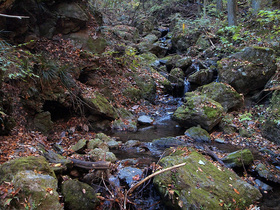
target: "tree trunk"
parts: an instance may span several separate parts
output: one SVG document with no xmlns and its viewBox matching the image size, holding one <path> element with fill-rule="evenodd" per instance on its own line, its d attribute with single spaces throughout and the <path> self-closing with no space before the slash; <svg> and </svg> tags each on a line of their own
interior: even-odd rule
<svg viewBox="0 0 280 210">
<path fill-rule="evenodd" d="M 229 26 L 233 26 L 237 25 L 237 20 L 236 13 L 237 7 L 236 0 L 228 0 L 227 4 L 228 16 L 228 24 Z"/>
<path fill-rule="evenodd" d="M 262 0 L 252 0 L 251 6 L 253 10 L 253 15 L 256 15 L 260 9 L 261 7 Z"/>
<path fill-rule="evenodd" d="M 223 10 L 223 1 L 221 0 L 217 0 L 216 9 L 218 14 L 222 12 Z"/>
</svg>

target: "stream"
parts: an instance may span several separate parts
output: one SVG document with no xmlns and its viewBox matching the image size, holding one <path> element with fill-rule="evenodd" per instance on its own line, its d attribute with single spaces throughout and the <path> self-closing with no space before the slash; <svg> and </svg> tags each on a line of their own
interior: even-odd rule
<svg viewBox="0 0 280 210">
<path fill-rule="evenodd" d="M 111 150 L 121 162 L 134 160 L 136 161 L 135 167 L 143 169 L 155 162 L 156 164 L 164 152 L 164 149 L 160 149 L 153 146 L 152 140 L 167 137 L 174 137 L 184 135 L 185 129 L 179 126 L 177 122 L 173 121 L 171 118 L 173 111 L 175 111 L 175 107 L 174 106 L 167 108 L 165 114 L 159 114 L 153 117 L 155 120 L 153 124 L 149 126 L 143 126 L 138 128 L 137 132 L 122 132 L 108 133 L 108 135 L 116 138 L 124 143 L 130 140 L 139 140 L 141 144 L 139 147 L 134 147 L 131 149 L 125 148 L 118 150 Z M 141 198 L 134 198 L 136 203 L 136 208 L 147 209 L 170 209 L 162 204 L 160 197 L 151 184 L 137 195 Z M 258 205 L 260 209 L 269 210 L 275 210 L 280 209 L 280 185 L 275 183 L 267 183 L 268 185 L 273 186 L 273 190 L 265 194 L 263 192 L 263 198 L 259 201 Z M 219 152 L 228 153 L 241 149 L 240 147 L 229 144 L 224 144 L 212 141 L 211 143 L 203 143 Z M 189 145 L 198 148 L 202 148 L 202 143 L 194 142 Z M 250 148 L 254 154 L 255 158 L 259 158 L 257 152 L 254 148 Z M 237 171 L 235 172 L 241 176 L 242 176 L 243 170 Z"/>
</svg>

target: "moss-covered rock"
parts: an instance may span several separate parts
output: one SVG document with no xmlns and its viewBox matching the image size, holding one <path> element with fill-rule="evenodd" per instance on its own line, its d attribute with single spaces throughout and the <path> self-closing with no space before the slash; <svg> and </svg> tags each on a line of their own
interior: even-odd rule
<svg viewBox="0 0 280 210">
<path fill-rule="evenodd" d="M 218 62 L 218 67 L 219 81 L 229 84 L 237 90 L 237 92 L 247 94 L 253 91 L 264 87 L 267 82 L 274 74 L 277 68 L 275 62 L 275 57 L 274 52 L 271 48 L 252 47 L 248 47 L 240 52 L 236 53 L 229 57 L 225 58 Z"/>
<path fill-rule="evenodd" d="M 137 122 L 134 120 L 116 119 L 118 120 L 113 121 L 112 126 L 112 130 L 115 131 L 125 131 L 136 132 L 137 130 Z"/>
<path fill-rule="evenodd" d="M 79 153 L 83 151 L 86 147 L 87 143 L 87 140 L 85 139 L 80 139 L 75 145 L 71 146 L 71 149 L 75 152 Z"/>
<path fill-rule="evenodd" d="M 47 111 L 48 112 L 42 112 L 35 115 L 34 120 L 34 125 L 35 129 L 43 133 L 44 134 L 48 134 L 53 128 L 53 122 L 51 120 L 51 113 Z"/>
<path fill-rule="evenodd" d="M 243 149 L 245 150 L 240 150 L 229 154 L 225 157 L 222 159 L 225 164 L 229 167 L 238 167 L 247 166 L 251 164 L 253 162 L 254 158 L 252 152 L 248 149 Z"/>
<path fill-rule="evenodd" d="M 199 36 L 198 40 L 197 40 L 195 45 L 199 48 L 198 49 L 202 51 L 205 50 L 210 47 L 210 42 L 209 42 L 207 37 L 203 34 Z"/>
<path fill-rule="evenodd" d="M 147 74 L 134 74 L 133 76 L 137 86 L 138 86 L 140 91 L 139 94 L 140 98 L 143 98 L 153 103 L 155 99 L 156 93 L 156 84 L 153 78 Z"/>
<path fill-rule="evenodd" d="M 134 27 L 129 26 L 125 25 L 118 25 L 114 26 L 103 26 L 101 30 L 101 32 L 107 34 L 105 33 L 110 33 L 115 35 L 115 38 L 121 40 L 119 41 L 123 41 L 136 42 L 138 39 L 139 41 L 139 34 L 138 30 Z"/>
<path fill-rule="evenodd" d="M 114 153 L 108 151 L 104 151 L 104 150 L 100 148 L 96 148 L 92 150 L 89 153 L 90 159 L 93 161 L 100 161 L 104 160 L 105 157 L 105 161 L 114 162 L 116 162 L 117 159 L 115 155 L 114 154 Z"/>
<path fill-rule="evenodd" d="M 256 188 L 244 181 L 233 172 L 230 170 L 221 168 L 216 166 L 200 154 L 193 152 L 187 156 L 177 155 L 167 156 L 160 160 L 160 165 L 164 168 L 170 167 L 184 162 L 187 165 L 180 167 L 174 171 L 170 171 L 160 174 L 155 177 L 153 182 L 155 186 L 159 191 L 169 208 L 176 209 L 223 209 L 227 206 L 243 209 L 255 201 L 262 197 L 261 193 Z"/>
<path fill-rule="evenodd" d="M 195 26 L 190 23 L 190 21 L 185 20 L 181 15 L 177 13 L 171 19 L 172 22 L 170 27 L 173 28 L 172 31 L 172 38 L 171 38 L 173 50 L 180 54 L 182 53 L 186 53 L 189 47 L 195 44 L 197 41 L 201 33 L 200 29 L 198 28 L 196 24 Z M 183 29 L 183 23 L 185 27 Z"/>
<path fill-rule="evenodd" d="M 211 99 L 204 95 L 199 95 L 195 93 L 187 93 L 185 99 L 186 102 L 181 106 L 174 112 L 173 117 L 174 120 L 179 122 L 181 126 L 188 127 L 195 126 L 200 125 L 200 126 L 208 131 L 210 131 L 213 127 L 219 123 L 222 117 L 223 111 L 223 107 L 217 102 Z"/>
<path fill-rule="evenodd" d="M 66 180 L 62 185 L 62 192 L 64 196 L 65 206 L 67 209 L 76 210 L 82 210 L 95 209 L 99 202 L 98 198 L 96 196 L 96 191 L 89 185 L 85 183 L 83 183 L 77 180 Z"/>
<path fill-rule="evenodd" d="M 197 91 L 198 91 L 202 94 L 204 94 L 208 97 L 219 103 L 223 106 L 225 112 L 226 112 L 231 109 L 237 109 L 242 107 L 244 103 L 244 99 L 243 95 L 238 93 L 234 88 L 229 85 L 224 83 L 213 82 L 211 83 L 198 88 Z"/>
<path fill-rule="evenodd" d="M 19 200 L 16 202 L 11 202 L 12 207 L 14 203 L 16 209 L 25 209 L 23 204 L 26 203 L 26 198 L 30 206 L 34 209 L 55 209 L 62 210 L 63 208 L 59 201 L 59 196 L 56 191 L 57 187 L 57 179 L 52 176 L 36 172 L 29 170 L 21 171 L 16 174 L 11 182 L 14 184 L 15 189 L 21 189 L 19 194 L 17 196 Z"/>
<path fill-rule="evenodd" d="M 8 161 L 1 165 L 0 166 L 0 181 L 7 181 L 7 182 L 11 181 L 16 174 L 21 171 L 30 170 L 34 171 L 35 170 L 43 174 L 49 175 L 55 177 L 54 171 L 50 168 L 49 164 L 43 156 L 36 157 L 34 156 L 27 156 L 29 157 L 24 157 L 13 160 Z"/>
<path fill-rule="evenodd" d="M 84 94 L 83 97 L 83 99 L 88 106 L 88 108 L 91 114 L 96 115 L 100 115 L 105 117 L 109 119 L 115 119 L 119 116 L 118 115 L 115 109 L 105 97 L 101 94 L 97 92 L 95 92 L 94 95 L 89 96 L 89 95 Z"/>
<path fill-rule="evenodd" d="M 234 123 L 233 125 L 234 116 L 232 114 L 228 113 L 229 114 L 224 115 L 220 123 L 219 124 L 219 128 L 226 134 L 230 134 L 236 132 L 237 132 L 237 127 Z"/>
<path fill-rule="evenodd" d="M 196 141 L 201 142 L 211 142 L 211 138 L 208 132 L 200 127 L 201 126 L 195 126 L 197 127 L 192 127 L 188 129 L 185 132 L 185 136 L 186 134 L 189 138 L 190 137 Z"/>
<path fill-rule="evenodd" d="M 279 139 L 280 133 L 280 91 L 275 91 L 273 94 L 269 108 L 267 110 L 267 115 L 266 120 L 261 128 L 262 130 L 263 135 L 271 141 L 276 142 L 274 143 L 280 144 L 280 137 Z"/>
<path fill-rule="evenodd" d="M 140 52 L 140 53 L 144 53 L 149 51 L 153 48 L 153 44 L 158 40 L 158 37 L 157 36 L 153 34 L 148 34 L 150 35 L 145 36 L 142 41 L 138 44 L 138 48 Z"/>
<path fill-rule="evenodd" d="M 204 85 L 209 83 L 213 81 L 214 79 L 214 72 L 210 69 L 202 69 L 198 71 L 197 71 L 189 76 L 188 79 L 189 82 L 192 83 L 193 83 L 197 85 Z"/>
</svg>

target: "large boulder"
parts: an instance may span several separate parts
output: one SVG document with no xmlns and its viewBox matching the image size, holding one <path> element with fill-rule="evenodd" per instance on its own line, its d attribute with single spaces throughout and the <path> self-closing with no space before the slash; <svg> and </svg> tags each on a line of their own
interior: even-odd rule
<svg viewBox="0 0 280 210">
<path fill-rule="evenodd" d="M 238 167 L 247 166 L 253 163 L 254 158 L 252 153 L 249 149 L 245 149 L 243 150 L 239 150 L 229 154 L 221 160 L 229 167 Z"/>
<path fill-rule="evenodd" d="M 82 96 L 85 103 L 88 107 L 89 111 L 92 115 L 98 115 L 103 116 L 108 119 L 115 119 L 119 116 L 118 115 L 115 109 L 111 104 L 103 95 L 98 92 L 93 93 L 95 94 L 88 94 L 84 93 L 83 96 Z"/>
<path fill-rule="evenodd" d="M 209 131 L 220 122 L 223 112 L 223 108 L 220 103 L 217 102 L 211 99 L 204 95 L 199 95 L 195 93 L 186 93 L 185 101 L 187 101 L 174 112 L 173 117 L 174 120 L 179 122 L 180 125 L 184 127 L 188 127 L 200 125 L 200 126 L 208 131 Z"/>
<path fill-rule="evenodd" d="M 229 57 L 225 58 L 218 62 L 218 69 L 219 81 L 229 84 L 237 90 L 237 92 L 247 94 L 253 91 L 264 87 L 267 82 L 274 74 L 277 68 L 275 62 L 275 58 L 273 50 L 269 48 L 253 47 L 246 47 L 240 52 L 236 53 Z"/>
<path fill-rule="evenodd" d="M 197 91 L 198 91 L 202 94 L 204 94 L 208 97 L 220 103 L 226 112 L 231 109 L 237 109 L 243 106 L 244 102 L 244 98 L 242 94 L 240 94 L 233 88 L 230 85 L 223 83 L 214 82 L 209 84 L 198 88 Z"/>
<path fill-rule="evenodd" d="M 265 137 L 271 141 L 276 142 L 274 143 L 280 144 L 280 137 L 279 139 L 280 133 L 280 93 L 278 90 L 274 92 L 271 101 L 271 103 L 269 107 L 266 111 L 267 114 L 266 119 L 261 129 L 264 136 Z"/>
<path fill-rule="evenodd" d="M 0 182 L 3 181 L 7 181 L 7 182 L 11 181 L 18 172 L 22 171 L 31 170 L 35 170 L 43 174 L 49 175 L 55 177 L 55 175 L 53 171 L 44 157 L 42 156 L 37 157 L 33 156 L 30 156 L 26 157 L 20 158 L 6 162 L 0 166 Z"/>
<path fill-rule="evenodd" d="M 156 188 L 158 189 L 164 200 L 170 209 L 223 209 L 227 206 L 230 206 L 235 209 L 244 209 L 252 203 L 262 197 L 262 196 L 258 189 L 244 181 L 231 170 L 214 165 L 202 155 L 192 151 L 190 155 L 180 155 L 175 152 L 170 156 L 165 157 L 160 160 L 160 165 L 164 168 L 170 167 L 182 163 L 186 163 L 186 165 L 178 168 L 174 171 L 169 171 L 160 174 L 155 177 L 153 182 Z"/>
<path fill-rule="evenodd" d="M 104 26 L 101 28 L 101 32 L 105 34 L 108 33 L 112 34 L 116 37 L 115 38 L 120 40 L 123 41 L 135 42 L 139 40 L 139 33 L 137 29 L 137 28 L 125 25 L 117 25 L 115 26 Z"/>
<path fill-rule="evenodd" d="M 52 130 L 53 126 L 53 122 L 51 120 L 51 113 L 47 111 L 48 112 L 42 112 L 35 115 L 34 120 L 34 125 L 35 129 L 43 133 L 43 134 L 47 134 Z"/>
<path fill-rule="evenodd" d="M 56 24 L 56 30 L 61 33 L 63 34 L 67 34 L 72 32 L 76 32 L 85 27 L 86 26 L 86 22 L 89 20 L 88 16 L 85 12 L 78 4 L 74 2 L 70 3 L 63 2 L 55 6 L 55 11 L 59 17 Z"/>
<path fill-rule="evenodd" d="M 17 173 L 12 181 L 16 189 L 21 189 L 20 193 L 18 196 L 19 204 L 24 204 L 24 203 L 28 197 L 28 204 L 32 206 L 32 208 L 37 209 L 53 209 L 62 210 L 63 208 L 59 202 L 59 196 L 56 191 L 57 187 L 57 179 L 52 176 L 38 173 L 30 170 L 22 171 Z M 24 206 L 19 205 L 16 209 L 24 209 Z"/>
<path fill-rule="evenodd" d="M 10 204 L 11 209 L 25 209 L 23 204 L 30 205 L 35 209 L 63 209 L 59 202 L 59 197 L 56 191 L 57 187 L 57 180 L 53 170 L 50 168 L 49 164 L 44 157 L 40 156 L 38 157 L 32 156 L 20 158 L 6 162 L 0 166 L 0 183 L 7 183 L 12 182 L 15 190 L 20 189 L 20 191 L 11 199 Z M 0 209 L 7 209 L 3 206 L 7 200 L 1 198 L 0 205 Z"/>
<path fill-rule="evenodd" d="M 153 44 L 158 40 L 158 37 L 156 35 L 152 34 L 148 34 L 148 35 L 144 37 L 142 41 L 138 44 L 138 48 L 141 54 L 142 53 L 147 52 L 151 50 L 153 48 Z"/>
<path fill-rule="evenodd" d="M 198 71 L 197 71 L 189 76 L 188 79 L 189 82 L 192 83 L 196 84 L 197 85 L 204 85 L 209 83 L 213 81 L 214 79 L 214 74 L 213 70 L 209 69 L 202 69 Z"/>
<path fill-rule="evenodd" d="M 99 203 L 99 201 L 97 197 L 96 196 L 96 190 L 95 190 L 89 185 L 85 183 L 81 182 L 77 180 L 66 180 L 62 185 L 62 192 L 64 196 L 65 203 L 65 207 L 70 210 L 79 210 L 96 209 L 96 207 Z"/>
</svg>

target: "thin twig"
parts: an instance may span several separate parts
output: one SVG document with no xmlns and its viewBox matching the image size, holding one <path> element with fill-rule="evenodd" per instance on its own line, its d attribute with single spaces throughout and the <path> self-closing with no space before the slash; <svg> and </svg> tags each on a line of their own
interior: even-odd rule
<svg viewBox="0 0 280 210">
<path fill-rule="evenodd" d="M 102 181 L 106 189 L 110 194 L 112 197 L 113 199 L 114 197 L 114 196 L 112 192 L 110 191 L 105 182 L 103 176 L 103 172 L 102 175 Z"/>
<path fill-rule="evenodd" d="M 161 170 L 156 172 L 148 176 L 139 182 L 135 185 L 130 188 L 127 192 L 127 194 L 132 193 L 135 189 L 148 180 L 155 176 L 165 172 L 168 171 L 172 170 L 179 167 L 183 166 L 187 163 L 182 163 L 177 165 Z"/>
<path fill-rule="evenodd" d="M 24 19 L 31 18 L 28 16 L 21 16 L 11 15 L 1 14 L 0 12 L 0 16 L 10 18 Z"/>
</svg>

